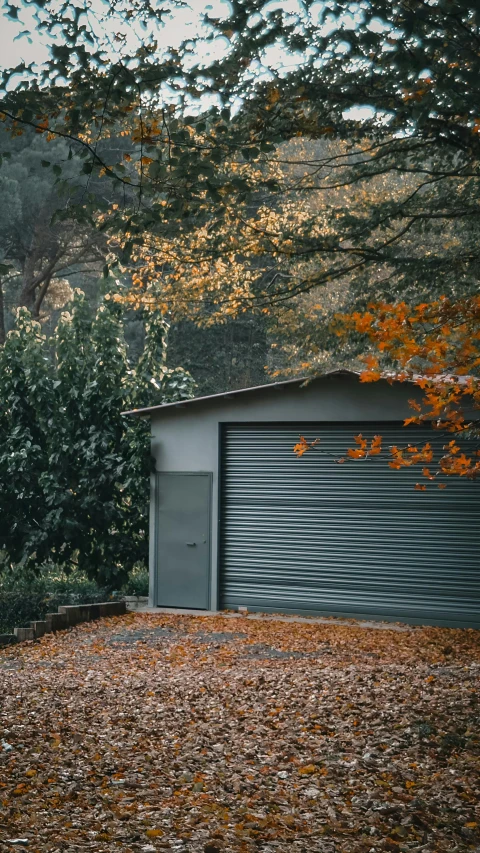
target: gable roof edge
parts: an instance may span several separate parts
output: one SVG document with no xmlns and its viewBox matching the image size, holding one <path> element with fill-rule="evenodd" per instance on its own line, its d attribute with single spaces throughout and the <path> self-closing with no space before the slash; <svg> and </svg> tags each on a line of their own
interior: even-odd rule
<svg viewBox="0 0 480 853">
<path fill-rule="evenodd" d="M 316 380 L 337 376 L 359 377 L 359 372 L 346 369 L 338 369 L 326 373 L 315 376 L 307 376 L 283 381 L 245 388 L 231 390 L 214 394 L 197 397 L 164 404 L 125 411 L 120 414 L 127 416 L 136 416 L 143 417 L 169 409 L 188 407 L 214 400 L 229 399 L 244 394 L 270 390 L 275 389 L 280 389 L 286 386 L 300 386 Z"/>
</svg>

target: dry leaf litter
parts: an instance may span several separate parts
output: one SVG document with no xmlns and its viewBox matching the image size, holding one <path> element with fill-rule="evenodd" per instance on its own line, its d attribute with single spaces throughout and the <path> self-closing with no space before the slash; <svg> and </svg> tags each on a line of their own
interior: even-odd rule
<svg viewBox="0 0 480 853">
<path fill-rule="evenodd" d="M 302 851 L 332 853 L 480 851 L 478 691 L 480 668 L 479 631 L 416 627 L 403 633 L 334 624 L 296 623 L 197 616 L 127 614 L 0 651 L 0 851 L 26 850 L 32 853 L 74 853 L 88 851 L 207 853 Z"/>
</svg>

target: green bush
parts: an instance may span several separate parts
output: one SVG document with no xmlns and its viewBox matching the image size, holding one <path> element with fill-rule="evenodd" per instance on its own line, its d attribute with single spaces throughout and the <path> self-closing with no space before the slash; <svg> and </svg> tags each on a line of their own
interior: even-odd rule
<svg viewBox="0 0 480 853">
<path fill-rule="evenodd" d="M 8 573 L 0 574 L 0 633 L 11 633 L 15 627 L 27 627 L 30 621 L 43 619 L 47 612 L 56 612 L 59 606 L 98 602 L 120 597 L 120 592 L 112 592 L 98 585 L 81 572 L 73 572 L 69 575 L 53 568 L 48 568 L 37 576 L 30 574 L 22 576 L 17 573 Z"/>
<path fill-rule="evenodd" d="M 123 417 L 122 411 L 155 403 L 171 402 L 193 396 L 193 378 L 180 369 L 166 368 L 166 322 L 162 316 L 154 314 L 145 319 L 145 347 L 136 365 L 130 363 L 125 342 L 121 306 L 113 299 L 105 300 L 94 314 L 82 293 L 76 290 L 68 313 L 63 312 L 54 336 L 47 341 L 40 326 L 23 307 L 16 312 L 15 327 L 0 348 L 0 544 L 6 567 L 19 567 L 40 573 L 45 565 L 55 565 L 70 573 L 76 565 L 87 577 L 110 589 L 117 589 L 128 580 L 129 572 L 148 555 L 148 509 L 150 464 L 149 426 L 143 419 Z"/>
<path fill-rule="evenodd" d="M 135 567 L 130 574 L 126 583 L 122 589 L 122 593 L 126 595 L 148 596 L 149 592 L 149 577 L 148 570 L 142 565 Z"/>
<path fill-rule="evenodd" d="M 44 567 L 40 574 L 20 572 L 20 570 L 0 572 L 0 633 L 12 633 L 15 627 L 27 627 L 31 621 L 44 619 L 47 612 L 56 612 L 59 606 L 99 602 L 120 598 L 125 595 L 148 596 L 149 586 L 148 570 L 141 564 L 137 564 L 130 574 L 127 581 L 120 591 L 112 591 L 99 585 L 78 570 L 67 574 L 56 567 Z"/>
<path fill-rule="evenodd" d="M 44 618 L 49 609 L 44 595 L 39 590 L 30 590 L 25 592 L 17 591 L 6 591 L 0 588 L 0 633 L 13 633 L 14 627 L 27 627 L 30 621 Z"/>
</svg>

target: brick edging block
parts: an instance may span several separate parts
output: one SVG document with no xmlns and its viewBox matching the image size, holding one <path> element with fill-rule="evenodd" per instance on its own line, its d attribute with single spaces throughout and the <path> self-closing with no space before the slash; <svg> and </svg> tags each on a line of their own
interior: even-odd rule
<svg viewBox="0 0 480 853">
<path fill-rule="evenodd" d="M 87 604 L 81 605 L 59 606 L 58 609 L 58 613 L 64 615 L 68 626 L 74 626 L 82 622 L 90 621 L 91 617 L 91 605 Z"/>
<path fill-rule="evenodd" d="M 68 627 L 67 618 L 64 613 L 59 612 L 57 613 L 47 613 L 45 618 L 46 624 L 46 632 L 49 633 L 64 629 Z"/>
<path fill-rule="evenodd" d="M 15 627 L 13 634 L 0 634 L 0 647 L 20 642 L 39 638 L 45 634 L 69 628 L 81 623 L 104 617 L 123 615 L 127 613 L 126 601 L 123 599 L 115 601 L 88 604 L 59 606 L 57 613 L 47 613 L 44 620 L 38 620 L 30 622 L 30 627 L 26 628 Z"/>
<path fill-rule="evenodd" d="M 9 645 L 15 644 L 17 642 L 17 638 L 15 634 L 0 634 L 0 648 L 5 647 Z"/>
<path fill-rule="evenodd" d="M 14 627 L 14 633 L 16 637 L 18 642 L 26 641 L 35 639 L 35 634 L 34 629 L 30 627 L 28 628 Z"/>
<path fill-rule="evenodd" d="M 127 613 L 126 602 L 123 598 L 122 600 L 107 602 L 99 604 L 100 612 L 100 616 L 103 617 L 118 615 L 123 615 Z"/>
</svg>

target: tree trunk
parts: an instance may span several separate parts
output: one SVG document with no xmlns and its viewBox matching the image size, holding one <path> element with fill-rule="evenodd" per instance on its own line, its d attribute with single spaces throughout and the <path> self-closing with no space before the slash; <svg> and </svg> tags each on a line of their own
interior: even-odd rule
<svg viewBox="0 0 480 853">
<path fill-rule="evenodd" d="M 45 233 L 45 224 L 37 221 L 23 267 L 23 279 L 22 288 L 19 299 L 19 305 L 27 308 L 33 315 L 38 316 L 41 304 L 45 296 L 52 278 L 54 269 L 58 259 L 62 254 L 57 246 L 49 260 L 46 259 L 41 247 L 49 235 Z M 44 269 L 37 269 L 43 258 Z"/>
<path fill-rule="evenodd" d="M 25 307 L 31 311 L 35 303 L 35 287 L 34 283 L 35 277 L 35 268 L 37 257 L 37 249 L 38 225 L 34 228 L 34 232 L 23 266 L 23 278 L 22 287 L 19 299 L 19 307 Z"/>
<path fill-rule="evenodd" d="M 55 266 L 60 255 L 58 252 L 54 259 L 50 261 L 47 267 L 34 277 L 29 275 L 32 271 L 25 265 L 23 277 L 23 285 L 19 301 L 19 305 L 27 308 L 34 316 L 38 317 L 41 305 L 46 295 L 54 273 Z"/>
<path fill-rule="evenodd" d="M 2 281 L 0 279 L 0 345 L 4 344 L 6 339 L 5 316 L 4 302 L 3 285 Z"/>
<path fill-rule="evenodd" d="M 35 303 L 33 311 L 33 315 L 36 319 L 40 316 L 40 312 L 43 301 L 46 295 L 52 278 L 52 274 L 48 274 L 39 290 Z"/>
</svg>

